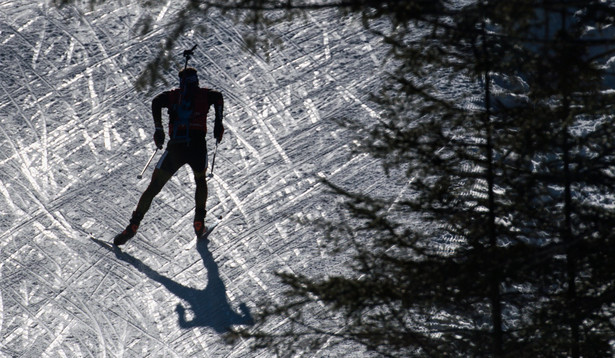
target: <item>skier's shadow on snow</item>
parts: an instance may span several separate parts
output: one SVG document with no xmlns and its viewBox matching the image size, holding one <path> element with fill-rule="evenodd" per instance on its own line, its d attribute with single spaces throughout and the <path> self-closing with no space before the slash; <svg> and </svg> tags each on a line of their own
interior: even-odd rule
<svg viewBox="0 0 615 358">
<path fill-rule="evenodd" d="M 169 291 L 189 304 L 194 316 L 191 320 L 186 320 L 186 310 L 182 304 L 177 304 L 176 309 L 180 327 L 185 329 L 196 327 L 211 327 L 218 333 L 226 333 L 234 325 L 253 325 L 254 321 L 247 306 L 242 302 L 239 306 L 241 315 L 232 309 L 227 299 L 225 286 L 219 274 L 219 268 L 207 246 L 209 241 L 205 239 L 198 240 L 196 246 L 207 271 L 207 286 L 203 289 L 197 289 L 185 286 L 157 272 L 142 261 L 127 253 L 122 252 L 118 247 L 96 239 L 91 239 L 107 250 L 114 252 L 117 258 L 132 265 L 151 279 L 164 285 Z"/>
</svg>

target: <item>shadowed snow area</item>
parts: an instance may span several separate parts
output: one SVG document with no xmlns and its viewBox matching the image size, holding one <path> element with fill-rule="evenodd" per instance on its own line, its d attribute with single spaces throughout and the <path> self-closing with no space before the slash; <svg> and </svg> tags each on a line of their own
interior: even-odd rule
<svg viewBox="0 0 615 358">
<path fill-rule="evenodd" d="M 363 31 L 359 20 L 339 20 L 334 12 L 312 14 L 307 22 L 276 28 L 285 42 L 268 60 L 243 52 L 241 38 L 233 23 L 216 16 L 204 20 L 210 32 L 204 37 L 190 32 L 177 41 L 177 70 L 183 65 L 182 50 L 198 45 L 190 64 L 199 70 L 201 85 L 219 90 L 225 95 L 225 137 L 218 149 L 213 179 L 209 179 L 208 220 L 224 217 L 207 241 L 197 243 L 192 230 L 194 183 L 189 166 L 180 169 L 155 200 L 136 237 L 119 250 L 110 244 L 114 235 L 123 229 L 147 183 L 160 151 L 141 181 L 136 178 L 155 148 L 152 140 L 153 126 L 150 106 L 153 95 L 176 85 L 176 70 L 164 75 L 169 84 L 159 84 L 152 93 L 137 93 L 132 85 L 145 66 L 154 57 L 176 10 L 170 0 L 159 8 L 147 9 L 114 1 L 94 8 L 70 6 L 60 8 L 36 1 L 4 1 L 0 5 L 0 356 L 41 357 L 223 357 L 251 357 L 247 341 L 230 348 L 220 338 L 229 326 L 250 324 L 260 298 L 282 299 L 283 288 L 273 273 L 282 270 L 316 275 L 343 269 L 340 259 L 331 257 L 320 246 L 322 239 L 308 226 L 298 225 L 294 219 L 314 219 L 335 211 L 335 205 L 318 181 L 319 176 L 364 192 L 379 190 L 379 167 L 370 157 L 349 154 L 350 135 L 329 120 L 345 116 L 373 121 L 377 114 L 367 95 L 378 89 L 382 46 Z M 139 22 L 148 14 L 154 19 L 152 30 L 144 36 L 137 31 Z M 214 147 L 211 129 L 207 139 L 211 158 Z M 208 121 L 213 128 L 213 108 Z"/>
</svg>

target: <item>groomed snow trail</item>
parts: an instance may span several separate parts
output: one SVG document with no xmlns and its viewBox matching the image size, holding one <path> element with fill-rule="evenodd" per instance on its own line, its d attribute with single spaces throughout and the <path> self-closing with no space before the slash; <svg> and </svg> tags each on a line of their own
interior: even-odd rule
<svg viewBox="0 0 615 358">
<path fill-rule="evenodd" d="M 220 341 L 227 326 L 249 324 L 261 297 L 282 300 L 282 288 L 273 272 L 284 270 L 313 274 L 326 272 L 339 263 L 320 248 L 320 239 L 309 226 L 297 225 L 293 218 L 316 218 L 336 209 L 317 180 L 318 176 L 366 190 L 377 189 L 377 164 L 365 156 L 350 157 L 348 134 L 327 119 L 344 116 L 359 116 L 371 121 L 376 115 L 367 93 L 377 90 L 380 70 L 376 65 L 384 50 L 363 31 L 358 20 L 333 21 L 335 13 L 314 14 L 307 24 L 278 28 L 286 43 L 266 61 L 241 50 L 242 41 L 233 24 L 221 18 L 206 19 L 210 34 L 202 37 L 189 33 L 178 40 L 178 68 L 182 65 L 181 50 L 199 44 L 190 63 L 199 70 L 201 85 L 220 90 L 225 96 L 225 137 L 218 150 L 214 177 L 209 182 L 208 217 L 223 215 L 223 220 L 206 242 L 196 243 L 192 230 L 194 184 L 189 167 L 182 168 L 155 200 L 136 237 L 119 251 L 109 244 L 114 234 L 123 229 L 149 179 L 152 167 L 140 181 L 135 178 L 154 149 L 150 104 L 154 93 L 135 93 L 133 83 L 147 62 L 153 58 L 176 10 L 171 3 L 151 10 L 113 1 L 95 8 L 69 6 L 59 9 L 45 2 L 4 1 L 0 5 L 0 357 L 252 357 L 246 341 L 231 348 Z M 149 13 L 155 21 L 152 31 L 144 35 L 137 33 L 138 23 Z M 158 86 L 156 93 L 175 85 L 175 72 L 165 75 L 170 84 Z"/>
</svg>

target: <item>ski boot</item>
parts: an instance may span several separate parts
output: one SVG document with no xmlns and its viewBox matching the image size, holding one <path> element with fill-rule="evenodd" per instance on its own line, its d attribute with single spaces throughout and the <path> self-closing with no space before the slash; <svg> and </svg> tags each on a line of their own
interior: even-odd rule
<svg viewBox="0 0 615 358">
<path fill-rule="evenodd" d="M 203 221 L 195 221 L 194 224 L 194 230 L 197 237 L 197 238 L 201 238 L 207 230 L 207 227 L 205 226 Z"/>
<path fill-rule="evenodd" d="M 206 210 L 195 210 L 195 216 L 193 224 L 193 226 L 197 239 L 201 238 L 207 230 L 207 229 L 204 223 L 205 211 Z"/>
<path fill-rule="evenodd" d="M 125 230 L 121 233 L 115 236 L 114 241 L 114 245 L 119 246 L 124 244 L 130 239 L 135 236 L 139 226 L 140 222 L 143 217 L 143 215 L 134 211 L 132 217 L 130 220 L 128 225 Z"/>
</svg>

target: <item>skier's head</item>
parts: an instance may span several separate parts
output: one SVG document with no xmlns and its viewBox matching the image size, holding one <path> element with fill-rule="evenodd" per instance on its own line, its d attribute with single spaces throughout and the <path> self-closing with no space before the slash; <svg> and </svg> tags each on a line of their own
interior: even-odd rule
<svg viewBox="0 0 615 358">
<path fill-rule="evenodd" d="M 187 88 L 198 87 L 199 82 L 196 69 L 192 68 L 193 67 L 189 67 L 184 69 L 179 72 L 180 88 Z"/>
</svg>

